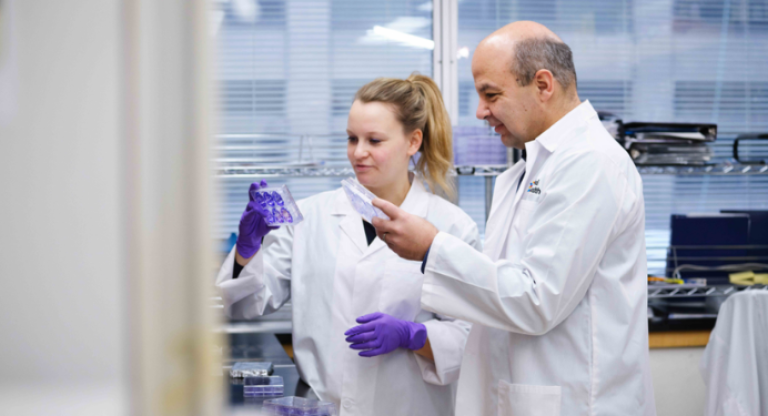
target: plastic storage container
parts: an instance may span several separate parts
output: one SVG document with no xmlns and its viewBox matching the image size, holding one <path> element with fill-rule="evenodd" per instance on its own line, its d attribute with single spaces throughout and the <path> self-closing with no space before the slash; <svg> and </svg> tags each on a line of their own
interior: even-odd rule
<svg viewBox="0 0 768 416">
<path fill-rule="evenodd" d="M 251 192 L 251 197 L 263 207 L 267 212 L 267 218 L 265 219 L 268 225 L 275 226 L 295 225 L 299 223 L 303 220 L 303 216 L 300 211 L 286 185 L 279 187 L 271 187 L 259 189 Z"/>
<path fill-rule="evenodd" d="M 372 222 L 372 217 L 377 217 L 389 220 L 390 218 L 382 211 L 372 205 L 372 200 L 376 198 L 376 196 L 365 188 L 353 178 L 349 178 L 342 180 L 341 184 L 350 202 L 357 212 L 368 222 Z"/>
<path fill-rule="evenodd" d="M 313 416 L 337 416 L 338 412 L 336 406 L 332 403 L 313 400 L 299 397 L 293 396 L 267 400 L 263 402 L 263 414 L 268 415 Z"/>
<path fill-rule="evenodd" d="M 244 377 L 244 397 L 272 397 L 283 396 L 284 392 L 284 382 L 282 376 L 257 376 L 253 377 Z"/>
</svg>

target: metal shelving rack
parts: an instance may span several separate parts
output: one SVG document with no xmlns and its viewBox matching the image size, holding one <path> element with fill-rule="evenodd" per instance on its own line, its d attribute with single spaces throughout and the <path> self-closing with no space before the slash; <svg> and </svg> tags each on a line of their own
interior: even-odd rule
<svg viewBox="0 0 768 416">
<path fill-rule="evenodd" d="M 263 164 L 254 155 L 260 152 L 276 150 L 282 148 L 271 145 L 242 144 L 220 146 L 218 150 L 225 152 L 240 152 L 240 156 L 218 158 L 213 161 L 215 165 L 214 171 L 217 178 L 255 178 L 294 177 L 347 177 L 354 176 L 354 170 L 347 165 L 346 159 L 323 161 L 316 161 L 316 154 L 332 150 L 319 145 L 313 138 L 337 138 L 341 135 L 314 135 L 292 136 L 280 134 L 249 134 L 245 135 L 220 135 L 220 139 L 248 141 L 258 139 L 282 137 L 291 137 L 291 144 L 298 145 L 296 157 L 298 161 L 275 164 Z M 637 165 L 639 173 L 649 175 L 768 175 L 768 164 L 743 164 L 727 161 L 722 163 L 703 165 L 671 165 L 667 166 Z M 701 286 L 676 285 L 668 287 L 648 286 L 648 299 L 690 298 L 695 297 L 728 296 L 739 291 L 748 290 L 768 290 L 765 286 L 748 287 L 727 285 L 719 286 Z M 511 166 L 514 159 L 510 150 L 507 165 L 468 165 L 456 166 L 454 173 L 458 176 L 485 177 L 485 194 L 486 218 L 490 209 L 493 190 L 493 178 L 499 175 Z M 337 154 L 341 149 L 333 149 Z M 311 159 L 305 162 L 304 158 Z"/>
<path fill-rule="evenodd" d="M 278 176 L 299 177 L 340 177 L 355 175 L 350 167 L 327 165 L 316 162 L 303 162 L 269 165 L 240 162 L 231 162 L 229 163 L 221 163 L 216 169 L 216 176 L 221 177 L 274 177 Z M 638 166 L 638 171 L 642 174 L 675 175 L 768 175 L 768 165 L 746 165 L 726 163 L 713 165 L 699 166 Z M 510 166 L 506 165 L 484 165 L 468 166 L 456 166 L 456 174 L 462 176 L 473 176 L 492 177 L 500 175 Z"/>
<path fill-rule="evenodd" d="M 286 177 L 341 177 L 354 175 L 353 169 L 349 167 L 328 165 L 316 162 L 303 162 L 269 165 L 238 162 L 222 163 L 216 169 L 216 177 L 275 177 L 279 176 Z M 456 175 L 465 176 L 475 176 L 492 177 L 497 176 L 504 172 L 508 167 L 507 165 L 477 165 L 475 166 L 456 166 L 455 171 Z"/>
<path fill-rule="evenodd" d="M 698 166 L 636 166 L 641 174 L 678 175 L 768 175 L 768 165 L 741 164 L 727 163 Z"/>
<path fill-rule="evenodd" d="M 703 286 L 699 286 L 683 284 L 684 285 L 650 285 L 648 288 L 648 299 L 692 298 L 695 297 L 726 297 L 739 292 L 756 290 L 761 291 L 768 291 L 768 286 L 764 285 L 745 286 L 727 285 Z"/>
</svg>

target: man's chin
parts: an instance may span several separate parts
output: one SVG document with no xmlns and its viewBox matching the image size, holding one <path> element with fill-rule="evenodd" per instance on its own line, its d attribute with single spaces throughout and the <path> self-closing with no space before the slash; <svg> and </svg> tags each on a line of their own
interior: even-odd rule
<svg viewBox="0 0 768 416">
<path fill-rule="evenodd" d="M 518 142 L 518 141 L 508 133 L 506 133 L 499 136 L 501 137 L 501 141 L 504 146 L 510 148 L 520 148 L 517 146 Z"/>
<path fill-rule="evenodd" d="M 501 141 L 504 146 L 509 148 L 513 148 L 521 150 L 524 150 L 526 141 L 516 136 L 511 135 L 509 132 L 506 131 L 500 134 Z"/>
</svg>

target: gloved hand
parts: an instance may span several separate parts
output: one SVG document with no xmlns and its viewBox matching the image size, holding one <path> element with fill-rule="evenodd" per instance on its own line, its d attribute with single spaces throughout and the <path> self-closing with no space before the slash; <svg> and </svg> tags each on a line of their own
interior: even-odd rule
<svg viewBox="0 0 768 416">
<path fill-rule="evenodd" d="M 272 230 L 279 228 L 267 225 L 265 219 L 268 215 L 266 209 L 253 199 L 254 191 L 268 186 L 266 181 L 262 180 L 259 184 L 253 182 L 249 189 L 249 202 L 244 212 L 241 217 L 239 225 L 239 231 L 236 245 L 238 253 L 244 258 L 250 258 L 257 252 L 261 245 L 262 238 Z"/>
<path fill-rule="evenodd" d="M 398 319 L 386 314 L 378 312 L 372 314 L 361 316 L 357 320 L 361 325 L 352 328 L 345 332 L 347 342 L 351 342 L 350 349 L 365 350 L 358 354 L 364 357 L 371 357 L 391 352 L 399 347 L 414 350 L 418 350 L 425 346 L 427 338 L 426 327 L 422 324 Z"/>
</svg>

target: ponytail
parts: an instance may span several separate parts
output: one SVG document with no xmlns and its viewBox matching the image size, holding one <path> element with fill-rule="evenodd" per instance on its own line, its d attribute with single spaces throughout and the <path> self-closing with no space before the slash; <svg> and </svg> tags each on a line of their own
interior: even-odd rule
<svg viewBox="0 0 768 416">
<path fill-rule="evenodd" d="M 416 171 L 424 177 L 433 193 L 441 190 L 450 200 L 456 195 L 455 186 L 446 178 L 453 165 L 453 152 L 451 124 L 439 89 L 431 78 L 415 73 L 405 80 L 390 78 L 379 78 L 365 85 L 357 92 L 355 99 L 364 103 L 373 102 L 380 102 L 392 104 L 396 110 L 397 117 L 407 134 L 419 128 L 423 135 L 422 144 L 420 150 L 421 156 L 416 164 Z"/>
</svg>

